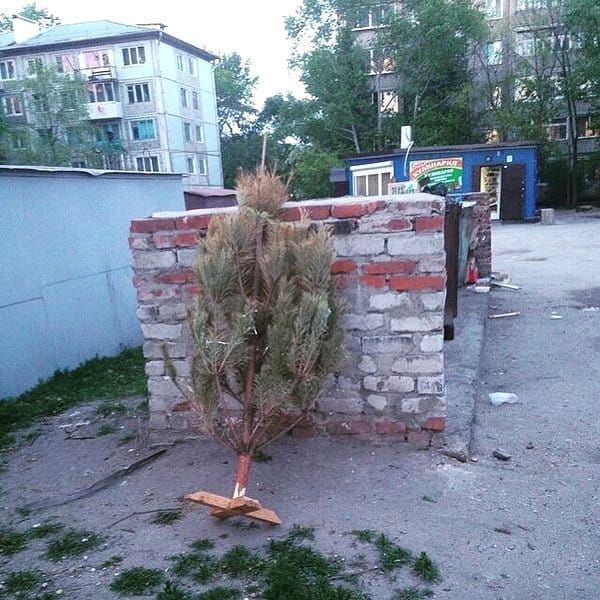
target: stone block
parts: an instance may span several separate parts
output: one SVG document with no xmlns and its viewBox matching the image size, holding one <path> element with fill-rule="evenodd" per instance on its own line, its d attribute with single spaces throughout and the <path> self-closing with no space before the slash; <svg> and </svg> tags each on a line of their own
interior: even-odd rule
<svg viewBox="0 0 600 600">
<path fill-rule="evenodd" d="M 181 393 L 170 377 L 150 377 L 148 381 L 148 390 L 151 396 L 165 396 L 170 397 L 174 400 L 178 399 L 182 397 Z"/>
<path fill-rule="evenodd" d="M 372 234 L 367 234 L 339 236 L 334 237 L 334 246 L 337 255 L 345 257 L 364 256 L 370 256 L 384 253 L 386 237 L 382 235 Z"/>
<path fill-rule="evenodd" d="M 363 337 L 362 342 L 362 351 L 369 354 L 374 353 L 393 353 L 404 354 L 409 352 L 412 348 L 413 344 L 411 335 L 396 335 L 394 336 L 383 336 Z"/>
<path fill-rule="evenodd" d="M 412 233 L 402 233 L 389 236 L 387 248 L 388 252 L 391 256 L 400 256 L 411 257 L 420 255 L 443 254 L 444 250 L 444 241 L 443 234 L 434 233 L 432 234 L 418 234 Z"/>
<path fill-rule="evenodd" d="M 351 414 L 359 414 L 363 411 L 364 405 L 363 399 L 357 395 L 347 395 L 344 397 L 325 397 L 319 400 L 318 405 L 320 410 L 324 412 Z"/>
<path fill-rule="evenodd" d="M 395 318 L 391 319 L 390 328 L 392 332 L 432 331 L 441 330 L 443 327 L 443 318 L 441 314 L 437 315 L 426 315 L 419 317 L 411 317 Z"/>
<path fill-rule="evenodd" d="M 187 344 L 181 343 L 164 342 L 156 341 L 146 341 L 143 345 L 143 353 L 145 358 L 150 359 L 163 359 L 165 356 L 165 351 L 169 358 L 185 358 L 188 354 L 189 348 Z"/>
<path fill-rule="evenodd" d="M 415 311 L 412 295 L 395 292 L 384 292 L 386 293 L 374 294 L 369 298 L 369 304 L 371 309 L 384 311 L 398 308 L 402 308 L 408 311 Z"/>
<path fill-rule="evenodd" d="M 442 354 L 435 354 L 437 355 L 421 356 L 410 356 L 398 358 L 392 366 L 392 371 L 399 373 L 414 373 L 435 374 L 443 372 L 444 363 Z"/>
<path fill-rule="evenodd" d="M 388 401 L 386 397 L 378 395 L 372 394 L 367 397 L 367 403 L 376 410 L 381 412 L 385 410 L 388 405 Z"/>
<path fill-rule="evenodd" d="M 443 347 L 443 334 L 435 334 L 433 335 L 424 335 L 421 341 L 420 345 L 420 349 L 424 352 L 438 352 L 442 351 Z"/>
<path fill-rule="evenodd" d="M 359 381 L 354 379 L 350 377 L 346 377 L 339 375 L 336 379 L 336 389 L 341 390 L 347 391 L 358 390 L 360 389 L 360 385 Z M 351 371 L 345 371 L 349 374 L 356 375 L 352 369 Z"/>
<path fill-rule="evenodd" d="M 197 249 L 179 249 L 176 253 L 177 257 L 177 261 L 180 266 L 190 268 L 195 267 L 197 260 Z"/>
<path fill-rule="evenodd" d="M 367 376 L 363 378 L 363 385 L 366 390 L 380 392 L 394 392 L 405 393 L 414 391 L 415 385 L 414 380 L 410 377 L 396 376 Z"/>
<path fill-rule="evenodd" d="M 187 308 L 185 304 L 181 303 L 174 304 L 169 304 L 161 306 L 158 310 L 159 318 L 163 321 L 180 321 L 184 320 L 187 316 Z"/>
<path fill-rule="evenodd" d="M 142 324 L 141 328 L 145 339 L 166 340 L 178 340 L 181 336 L 183 327 L 181 324 L 175 325 L 171 325 L 163 323 L 157 323 L 153 324 Z"/>
<path fill-rule="evenodd" d="M 382 314 L 372 313 L 364 315 L 352 314 L 346 314 L 343 318 L 343 326 L 349 330 L 359 330 L 366 331 L 378 329 L 384 325 L 384 317 Z"/>
<path fill-rule="evenodd" d="M 366 373 L 370 373 L 371 374 L 377 372 L 377 366 L 375 362 L 371 357 L 367 355 L 363 355 L 358 365 L 358 369 Z"/>
<path fill-rule="evenodd" d="M 163 376 L 165 373 L 165 368 L 164 363 L 161 359 L 157 361 L 150 361 L 146 362 L 145 367 L 145 374 L 149 377 Z"/>
<path fill-rule="evenodd" d="M 420 299 L 423 305 L 423 308 L 428 311 L 434 311 L 436 310 L 443 311 L 445 300 L 445 292 L 437 292 L 433 293 L 424 293 L 420 294 Z"/>
<path fill-rule="evenodd" d="M 154 305 L 142 305 L 138 307 L 136 313 L 137 317 L 140 322 L 145 323 L 151 322 L 156 320 L 158 315 L 158 307 Z"/>
<path fill-rule="evenodd" d="M 150 429 L 167 429 L 169 424 L 167 416 L 165 412 L 159 412 L 153 409 L 151 404 L 150 410 L 149 425 Z"/>
<path fill-rule="evenodd" d="M 438 256 L 426 256 L 418 261 L 417 271 L 421 273 L 439 273 L 445 270 L 445 256 L 436 257 Z"/>
<path fill-rule="evenodd" d="M 402 412 L 405 413 L 416 414 L 421 412 L 420 407 L 420 398 L 406 398 L 401 400 L 400 407 Z"/>
<path fill-rule="evenodd" d="M 442 375 L 432 377 L 418 377 L 417 384 L 417 389 L 419 394 L 442 394 L 444 391 L 444 376 Z"/>
<path fill-rule="evenodd" d="M 138 251 L 133 251 L 133 265 L 134 269 L 143 270 L 150 270 L 167 269 L 173 267 L 176 262 L 176 254 L 172 251 L 146 252 Z"/>
</svg>

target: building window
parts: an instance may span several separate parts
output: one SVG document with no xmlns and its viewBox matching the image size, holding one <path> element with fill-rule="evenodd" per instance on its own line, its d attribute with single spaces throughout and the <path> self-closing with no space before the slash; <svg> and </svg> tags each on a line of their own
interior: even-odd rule
<svg viewBox="0 0 600 600">
<path fill-rule="evenodd" d="M 353 180 L 353 196 L 372 196 L 387 195 L 389 185 L 393 176 L 393 163 L 390 161 L 383 163 L 379 163 L 368 165 L 359 165 L 351 168 Z"/>
<path fill-rule="evenodd" d="M 127 66 L 141 64 L 145 64 L 146 61 L 145 50 L 144 46 L 134 47 L 126 48 L 122 49 L 123 61 L 124 66 Z"/>
<path fill-rule="evenodd" d="M 27 71 L 30 76 L 34 76 L 43 65 L 43 61 L 41 57 L 35 57 L 27 60 Z"/>
<path fill-rule="evenodd" d="M 382 27 L 388 24 L 393 11 L 393 5 L 389 3 L 387 4 L 382 4 L 379 6 L 370 8 L 364 7 L 359 9 L 356 15 L 355 28 L 360 29 Z"/>
<path fill-rule="evenodd" d="M 500 86 L 496 86 L 492 89 L 491 100 L 491 109 L 499 109 L 502 105 L 502 89 Z"/>
<path fill-rule="evenodd" d="M 183 65 L 184 64 L 183 60 L 183 56 L 179 54 L 177 54 L 176 58 L 177 66 L 177 70 L 182 71 L 184 70 Z"/>
<path fill-rule="evenodd" d="M 204 176 L 208 175 L 207 174 L 207 163 L 206 158 L 202 157 L 198 157 L 198 174 Z"/>
<path fill-rule="evenodd" d="M 395 63 L 393 58 L 387 54 L 386 50 L 378 48 L 380 49 L 369 49 L 370 74 L 387 73 L 393 73 L 395 69 Z"/>
<path fill-rule="evenodd" d="M 547 135 L 548 140 L 552 141 L 556 141 L 565 140 L 567 137 L 567 126 L 565 120 L 551 123 L 546 127 Z"/>
<path fill-rule="evenodd" d="M 119 122 L 115 121 L 110 122 L 104 122 L 98 125 L 96 132 L 96 138 L 99 143 L 114 143 L 119 142 L 121 138 Z"/>
<path fill-rule="evenodd" d="M 181 105 L 184 109 L 188 107 L 188 94 L 186 89 L 181 87 L 180 91 Z"/>
<path fill-rule="evenodd" d="M 199 108 L 198 93 L 194 91 L 193 93 L 192 91 L 192 105 L 193 109 L 198 110 Z"/>
<path fill-rule="evenodd" d="M 188 68 L 190 75 L 195 75 L 195 59 L 191 58 L 188 58 Z"/>
<path fill-rule="evenodd" d="M 149 172 L 159 172 L 158 156 L 143 156 L 136 158 L 136 165 L 138 171 Z"/>
<path fill-rule="evenodd" d="M 115 96 L 113 84 L 112 82 L 100 82 L 102 83 L 90 84 L 87 85 L 89 100 L 90 103 L 111 102 L 115 100 Z"/>
<path fill-rule="evenodd" d="M 2 97 L 2 101 L 5 116 L 16 116 L 23 115 L 23 107 L 22 100 L 21 96 L 17 95 L 10 95 Z"/>
<path fill-rule="evenodd" d="M 183 126 L 184 134 L 184 138 L 186 142 L 191 142 L 192 140 L 192 133 L 191 124 L 187 122 L 184 122 Z"/>
<path fill-rule="evenodd" d="M 534 37 L 530 34 L 517 34 L 517 38 L 515 46 L 515 50 L 516 54 L 524 58 L 534 56 L 535 54 L 536 43 Z"/>
<path fill-rule="evenodd" d="M 15 69 L 15 64 L 13 60 L 7 60 L 5 61 L 0 61 L 0 80 L 10 80 L 15 79 L 16 74 Z"/>
<path fill-rule="evenodd" d="M 57 72 L 62 73 L 73 73 L 75 69 L 74 70 L 73 57 L 70 55 L 66 54 L 64 55 L 59 55 L 55 56 L 55 60 Z"/>
<path fill-rule="evenodd" d="M 100 50 L 98 51 L 87 51 L 83 53 L 83 60 L 80 59 L 80 64 L 82 61 L 86 69 L 93 69 L 101 67 L 106 67 L 112 64 L 111 58 L 113 53 L 109 50 Z"/>
<path fill-rule="evenodd" d="M 135 84 L 127 85 L 127 90 L 128 100 L 129 104 L 146 102 L 150 102 L 149 83 L 141 83 Z"/>
<path fill-rule="evenodd" d="M 18 150 L 22 150 L 26 148 L 27 144 L 27 135 L 25 131 L 13 131 L 10 133 L 11 141 L 11 145 L 13 149 Z"/>
<path fill-rule="evenodd" d="M 522 102 L 528 102 L 538 100 L 538 95 L 535 86 L 535 80 L 531 77 L 526 77 L 522 78 L 519 78 L 515 80 L 514 97 L 515 101 Z"/>
<path fill-rule="evenodd" d="M 538 10 L 544 8 L 544 0 L 517 0 L 516 5 L 516 11 L 533 10 Z"/>
<path fill-rule="evenodd" d="M 188 173 L 192 174 L 195 172 L 194 159 L 193 157 L 186 157 L 187 171 Z"/>
<path fill-rule="evenodd" d="M 486 63 L 489 65 L 498 65 L 502 64 L 502 57 L 503 45 L 502 41 L 498 40 L 496 41 L 488 42 L 486 45 Z"/>
<path fill-rule="evenodd" d="M 152 140 L 156 138 L 155 125 L 153 119 L 146 119 L 142 120 L 131 121 L 131 125 L 132 139 L 136 141 L 143 140 Z"/>
<path fill-rule="evenodd" d="M 503 0 L 486 0 L 485 5 L 485 12 L 486 18 L 491 19 L 496 19 L 501 18 L 503 13 L 502 8 Z"/>
<path fill-rule="evenodd" d="M 585 116 L 577 118 L 577 134 L 579 138 L 583 138 L 600 137 L 600 117 L 597 115 L 593 116 Z"/>
<path fill-rule="evenodd" d="M 196 137 L 196 141 L 200 143 L 204 143 L 204 133 L 203 126 L 201 125 L 196 125 L 195 128 Z"/>
</svg>

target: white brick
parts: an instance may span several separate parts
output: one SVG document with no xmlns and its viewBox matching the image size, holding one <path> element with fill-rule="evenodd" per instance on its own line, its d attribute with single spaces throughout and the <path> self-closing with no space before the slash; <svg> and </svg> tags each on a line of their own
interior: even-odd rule
<svg viewBox="0 0 600 600">
<path fill-rule="evenodd" d="M 409 377 L 394 376 L 386 377 L 368 376 L 362 379 L 364 388 L 370 391 L 385 392 L 410 392 L 414 390 L 415 385 L 413 379 Z"/>
<path fill-rule="evenodd" d="M 181 397 L 181 393 L 172 380 L 168 377 L 154 377 L 148 379 L 148 391 L 153 396 L 165 396 L 175 398 Z"/>
<path fill-rule="evenodd" d="M 379 294 L 373 294 L 370 298 L 370 308 L 374 310 L 386 310 L 401 307 L 409 309 L 412 309 L 412 304 L 410 296 L 408 294 L 393 292 L 386 292 Z"/>
<path fill-rule="evenodd" d="M 349 330 L 362 330 L 364 331 L 376 329 L 384 325 L 384 316 L 381 314 L 372 313 L 372 314 L 361 315 L 353 314 L 348 314 L 343 317 L 343 326 Z"/>
<path fill-rule="evenodd" d="M 158 310 L 160 319 L 164 321 L 175 320 L 184 320 L 187 316 L 187 308 L 185 304 L 181 303 L 176 303 L 178 304 L 160 306 L 159 311 Z"/>
<path fill-rule="evenodd" d="M 341 376 L 337 377 L 337 389 L 342 390 L 360 390 L 360 383 L 349 378 Z"/>
<path fill-rule="evenodd" d="M 329 412 L 351 414 L 357 414 L 362 412 L 364 406 L 364 402 L 360 396 L 348 396 L 343 398 L 326 397 L 319 400 L 319 407 L 320 411 Z"/>
<path fill-rule="evenodd" d="M 165 374 L 164 363 L 163 361 L 150 361 L 145 363 L 145 374 L 150 377 L 155 376 L 162 376 Z"/>
<path fill-rule="evenodd" d="M 425 234 L 405 233 L 401 233 L 390 236 L 388 240 L 388 253 L 393 256 L 400 256 L 411 257 L 414 255 L 425 255 L 443 253 L 444 247 L 443 234 Z"/>
<path fill-rule="evenodd" d="M 443 326 L 443 318 L 441 314 L 437 315 L 425 315 L 421 317 L 407 317 L 391 319 L 391 332 L 430 331 L 441 330 Z"/>
<path fill-rule="evenodd" d="M 180 266 L 185 267 L 195 267 L 197 260 L 197 249 L 181 249 L 177 251 L 177 261 Z"/>
<path fill-rule="evenodd" d="M 417 383 L 417 389 L 419 394 L 442 394 L 444 391 L 444 379 L 443 375 L 440 375 L 436 377 L 419 377 Z"/>
<path fill-rule="evenodd" d="M 133 251 L 133 265 L 135 269 L 147 270 L 158 269 L 166 269 L 175 265 L 176 259 L 175 253 L 172 251 L 146 252 Z"/>
<path fill-rule="evenodd" d="M 143 305 L 139 306 L 136 312 L 137 317 L 140 322 L 145 323 L 150 322 L 156 320 L 158 312 L 157 307 L 153 305 Z"/>
<path fill-rule="evenodd" d="M 181 343 L 165 343 L 157 341 L 145 341 L 143 345 L 143 354 L 146 359 L 163 359 L 166 353 L 169 358 L 185 358 L 188 354 L 189 349 L 187 344 Z"/>
<path fill-rule="evenodd" d="M 392 371 L 399 373 L 433 373 L 435 374 L 443 372 L 443 356 L 440 354 L 423 357 L 405 357 L 397 359 L 392 366 Z"/>
<path fill-rule="evenodd" d="M 409 398 L 402 400 L 401 405 L 401 411 L 405 413 L 420 413 L 420 400 L 417 398 Z"/>
<path fill-rule="evenodd" d="M 150 250 L 151 246 L 149 236 L 142 237 L 134 237 L 130 238 L 130 248 L 133 250 Z"/>
<path fill-rule="evenodd" d="M 436 257 L 438 256 L 427 256 L 419 260 L 417 268 L 418 272 L 423 273 L 437 273 L 445 271 L 445 256 Z"/>
<path fill-rule="evenodd" d="M 183 327 L 181 324 L 177 325 L 172 325 L 160 323 L 154 324 L 142 324 L 141 328 L 145 339 L 170 340 L 178 340 L 181 336 Z"/>
<path fill-rule="evenodd" d="M 358 369 L 366 373 L 375 373 L 377 370 L 377 365 L 371 357 L 367 355 L 363 355 L 358 365 Z"/>
<path fill-rule="evenodd" d="M 367 397 L 367 403 L 375 409 L 375 410 L 382 411 L 388 406 L 388 402 L 386 397 L 372 394 Z"/>
<path fill-rule="evenodd" d="M 443 348 L 443 334 L 437 335 L 424 335 L 421 342 L 420 347 L 423 352 L 440 352 Z"/>
<path fill-rule="evenodd" d="M 385 336 L 363 337 L 362 342 L 362 349 L 364 353 L 407 353 L 412 347 L 412 336 L 408 335 L 398 335 L 394 336 Z"/>
<path fill-rule="evenodd" d="M 385 241 L 386 237 L 382 235 L 368 234 L 359 235 L 353 234 L 352 235 L 338 236 L 334 236 L 334 245 L 337 256 L 348 256 L 375 255 L 384 253 Z"/>
<path fill-rule="evenodd" d="M 443 310 L 444 306 L 445 298 L 445 292 L 437 292 L 433 293 L 424 293 L 419 296 L 423 304 L 424 309 L 432 311 L 435 310 Z"/>
</svg>

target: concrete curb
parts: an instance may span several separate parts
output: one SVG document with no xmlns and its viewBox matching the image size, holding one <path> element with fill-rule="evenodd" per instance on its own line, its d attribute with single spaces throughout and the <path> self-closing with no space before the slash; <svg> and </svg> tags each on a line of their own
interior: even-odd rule
<svg viewBox="0 0 600 600">
<path fill-rule="evenodd" d="M 490 294 L 479 294 L 464 288 L 459 290 L 458 307 L 459 314 L 455 322 L 455 339 L 444 343 L 446 392 L 448 407 L 448 422 L 445 432 L 442 452 L 465 463 L 470 455 L 470 450 L 475 404 L 479 388 L 479 377 L 485 330 L 489 309 Z"/>
</svg>

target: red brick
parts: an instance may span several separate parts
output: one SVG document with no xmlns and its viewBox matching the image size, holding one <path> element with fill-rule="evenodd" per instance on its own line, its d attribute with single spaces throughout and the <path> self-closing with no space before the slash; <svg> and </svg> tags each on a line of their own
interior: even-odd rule
<svg viewBox="0 0 600 600">
<path fill-rule="evenodd" d="M 175 246 L 174 239 L 174 235 L 167 233 L 153 233 L 152 240 L 156 248 L 161 249 L 171 248 Z"/>
<path fill-rule="evenodd" d="M 165 300 L 171 298 L 177 298 L 181 296 L 181 291 L 179 287 L 167 286 L 162 288 L 156 286 L 150 287 L 143 287 L 138 289 L 138 301 L 146 301 L 155 300 L 157 297 Z"/>
<path fill-rule="evenodd" d="M 394 218 L 388 222 L 387 226 L 389 230 L 399 231 L 403 231 L 412 230 L 413 226 L 411 220 L 407 218 Z"/>
<path fill-rule="evenodd" d="M 196 232 L 177 232 L 173 237 L 175 245 L 179 247 L 193 247 L 198 245 L 199 234 Z"/>
<path fill-rule="evenodd" d="M 314 425 L 308 425 L 306 426 L 298 426 L 293 428 L 291 432 L 292 437 L 298 439 L 305 439 L 313 437 L 318 434 L 317 430 Z"/>
<path fill-rule="evenodd" d="M 364 275 L 360 277 L 360 281 L 368 286 L 373 287 L 381 288 L 386 286 L 386 277 L 383 275 Z"/>
<path fill-rule="evenodd" d="M 432 434 L 427 431 L 409 431 L 406 436 L 406 440 L 407 442 L 416 446 L 421 449 L 428 449 L 431 445 L 431 440 Z"/>
<path fill-rule="evenodd" d="M 131 222 L 130 229 L 130 233 L 151 233 L 162 230 L 170 230 L 174 228 L 174 223 L 173 219 L 148 218 L 146 219 L 138 219 Z"/>
<path fill-rule="evenodd" d="M 372 214 L 375 212 L 384 208 L 386 203 L 383 201 L 375 201 L 371 202 L 368 202 L 368 203 L 364 205 L 364 214 Z"/>
<path fill-rule="evenodd" d="M 446 418 L 442 417 L 431 417 L 424 423 L 422 427 L 424 430 L 437 431 L 443 431 L 446 426 Z"/>
<path fill-rule="evenodd" d="M 200 291 L 200 287 L 197 285 L 191 284 L 184 286 L 183 291 L 188 297 L 192 297 L 197 296 Z"/>
<path fill-rule="evenodd" d="M 285 207 L 282 218 L 284 221 L 289 222 L 300 221 L 301 217 L 301 211 L 299 207 Z"/>
<path fill-rule="evenodd" d="M 358 281 L 358 275 L 350 274 L 340 274 L 335 276 L 335 284 L 337 289 L 343 289 L 348 287 Z"/>
<path fill-rule="evenodd" d="M 408 275 L 404 276 L 390 276 L 390 287 L 396 291 L 427 290 L 439 291 L 444 289 L 445 283 L 445 278 L 442 276 L 415 276 Z"/>
<path fill-rule="evenodd" d="M 135 288 L 139 288 L 140 287 L 148 281 L 145 277 L 141 276 L 134 276 L 133 279 L 133 284 Z"/>
<path fill-rule="evenodd" d="M 361 204 L 350 204 L 346 205 L 333 205 L 331 213 L 333 217 L 340 218 L 358 217 L 362 216 L 365 212 L 365 206 Z"/>
<path fill-rule="evenodd" d="M 392 274 L 397 273 L 408 274 L 413 272 L 416 265 L 416 262 L 408 260 L 390 260 L 392 261 L 380 262 L 374 262 L 363 265 L 362 270 L 365 273 L 370 275 L 385 274 Z"/>
<path fill-rule="evenodd" d="M 406 431 L 406 426 L 405 422 L 388 419 L 384 420 L 378 421 L 375 424 L 375 432 L 378 434 L 404 434 Z"/>
<path fill-rule="evenodd" d="M 304 207 L 308 212 L 311 219 L 314 220 L 321 220 L 329 218 L 330 214 L 330 205 L 324 205 L 320 206 L 310 206 Z"/>
<path fill-rule="evenodd" d="M 326 423 L 326 430 L 328 434 L 335 435 L 362 434 L 373 432 L 373 422 L 369 420 L 348 420 L 344 421 L 334 421 Z"/>
<path fill-rule="evenodd" d="M 176 404 L 172 407 L 171 411 L 174 412 L 187 412 L 191 410 L 192 408 L 191 404 L 189 401 L 185 401 Z"/>
<path fill-rule="evenodd" d="M 444 227 L 444 217 L 440 216 L 433 217 L 417 217 L 415 221 L 415 228 L 417 232 L 432 231 L 443 231 Z"/>
<path fill-rule="evenodd" d="M 207 229 L 210 221 L 213 215 L 191 215 L 187 216 L 179 217 L 175 219 L 175 227 L 178 229 Z"/>
<path fill-rule="evenodd" d="M 357 271 L 357 264 L 354 260 L 348 259 L 341 259 L 333 262 L 331 266 L 331 274 L 347 273 L 351 273 Z"/>
<path fill-rule="evenodd" d="M 155 281 L 159 283 L 172 284 L 182 284 L 195 281 L 195 274 L 193 270 L 182 270 L 180 271 L 170 272 L 161 274 L 155 277 Z"/>
</svg>

